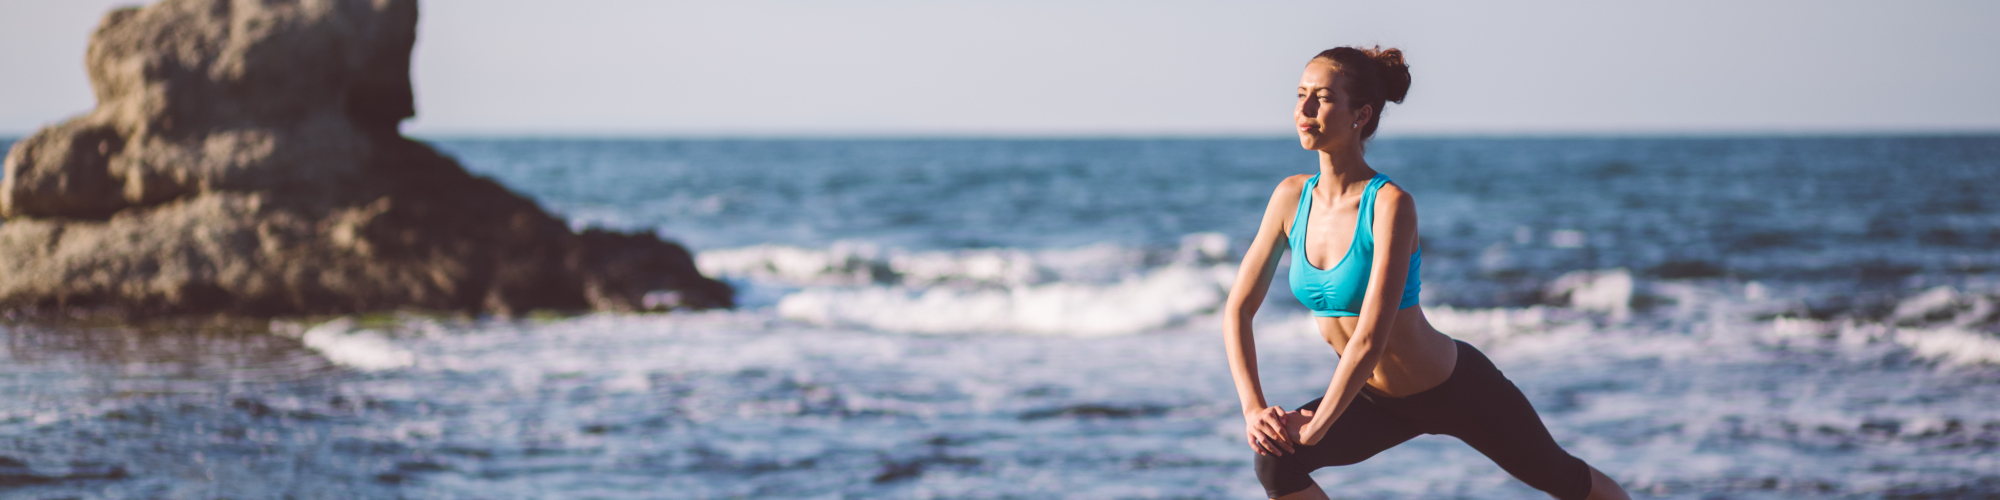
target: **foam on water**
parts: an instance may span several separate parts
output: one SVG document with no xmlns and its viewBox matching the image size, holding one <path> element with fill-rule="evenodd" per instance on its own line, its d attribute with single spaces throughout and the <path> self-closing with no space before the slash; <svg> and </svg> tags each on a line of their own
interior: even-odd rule
<svg viewBox="0 0 2000 500">
<path fill-rule="evenodd" d="M 356 323 L 348 317 L 311 327 L 300 336 L 303 344 L 335 363 L 362 370 L 381 370 L 405 367 L 415 362 L 413 355 L 395 345 L 379 331 L 356 328 Z"/>
<path fill-rule="evenodd" d="M 826 293 L 857 313 L 927 309 L 891 301 L 879 306 L 853 297 L 894 287 L 800 286 L 774 304 L 737 311 L 665 315 L 594 315 L 551 321 L 473 321 L 418 317 L 278 325 L 301 340 L 290 349 L 349 368 L 298 381 L 215 383 L 270 372 L 259 363 L 212 361 L 221 370 L 165 368 L 136 380 L 128 369 L 96 370 L 119 340 L 58 349 L 60 336 L 10 329 L 11 380 L 0 423 L 9 440 L 0 450 L 39 477 L 63 477 L 23 491 L 111 496 L 358 496 L 597 497 L 857 496 L 915 498 L 1128 496 L 1257 496 L 1213 313 L 1187 312 L 1180 321 L 1136 333 L 1087 323 L 1070 330 L 1029 322 L 969 335 L 911 335 L 920 320 L 883 319 L 894 328 L 794 316 L 785 304 Z M 1991 491 L 1980 484 L 2000 463 L 2000 420 L 1990 409 L 1999 396 L 1990 311 L 1977 306 L 1991 291 L 1922 291 L 1889 305 L 1881 316 L 1794 317 L 1800 296 L 1724 280 L 1656 282 L 1629 277 L 1634 304 L 1624 317 L 1595 303 L 1498 308 L 1426 307 L 1434 326 L 1483 349 L 1524 389 L 1565 447 L 1644 494 L 1665 498 L 1844 497 Z M 1424 497 L 1541 498 L 1455 439 L 1420 437 L 1358 465 L 1316 472 L 1321 485 L 1360 498 Z M 1273 404 L 1297 405 L 1323 391 L 1337 360 L 1302 309 L 1268 306 L 1256 325 L 1264 383 Z M 913 285 L 931 293 L 1024 293 L 1049 287 L 1073 287 L 1101 297 L 1160 297 L 1111 290 L 1134 282 L 1178 290 L 1217 280 L 1186 261 L 1162 257 L 1115 281 L 1014 283 L 952 278 L 960 285 Z M 180 396 L 135 398 L 110 395 L 161 382 L 184 388 Z M 99 394 L 92 404 L 37 408 L 53 394 Z M 1588 289 L 1618 288 L 1619 271 L 1606 269 Z M 275 482 L 246 480 L 272 468 L 296 471 Z M 220 400 L 218 407 L 186 406 L 188 400 Z M 959 297 L 935 307 L 963 307 L 973 300 Z"/>
<path fill-rule="evenodd" d="M 1168 266 L 1107 285 L 1060 283 L 970 289 L 939 287 L 917 289 L 882 287 L 831 290 L 819 289 L 807 290 L 784 297 L 775 307 L 780 317 L 827 326 L 848 325 L 880 330 L 928 333 L 1003 332 L 1069 335 L 1133 334 L 1166 327 L 1217 307 L 1226 295 L 1225 285 L 1234 271 L 1224 266 Z"/>
<path fill-rule="evenodd" d="M 776 290 L 775 311 L 784 318 L 822 326 L 848 326 L 878 330 L 923 333 L 1024 333 L 1062 335 L 1132 334 L 1166 327 L 1212 311 L 1222 303 L 1234 274 L 1226 236 L 1206 232 L 1185 237 L 1180 248 L 1157 253 L 1105 244 L 1030 252 L 1016 249 L 976 249 L 941 251 L 884 250 L 871 245 L 844 243 L 820 250 L 767 245 L 702 252 L 696 260 L 705 273 L 736 280 L 753 290 Z"/>
<path fill-rule="evenodd" d="M 1950 327 L 1936 330 L 1912 329 L 1900 329 L 1896 331 L 1895 341 L 1912 349 L 1917 356 L 1928 358 L 1936 358 L 1949 364 L 1962 365 L 1985 363 L 2000 364 L 2000 338 L 1988 333 Z"/>
<path fill-rule="evenodd" d="M 1573 271 L 1557 278 L 1547 286 L 1552 296 L 1566 299 L 1570 306 L 1578 309 L 1604 312 L 1616 319 L 1624 319 L 1629 316 L 1634 289 L 1634 280 L 1629 270 L 1622 268 L 1600 271 Z"/>
</svg>

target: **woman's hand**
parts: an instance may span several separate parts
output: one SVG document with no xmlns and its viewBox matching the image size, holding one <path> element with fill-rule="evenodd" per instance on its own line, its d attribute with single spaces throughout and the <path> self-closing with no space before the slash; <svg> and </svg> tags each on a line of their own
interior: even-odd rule
<svg viewBox="0 0 2000 500">
<path fill-rule="evenodd" d="M 1251 447 L 1259 454 L 1279 456 L 1293 451 L 1293 442 L 1286 432 L 1287 424 L 1286 413 L 1282 408 L 1274 406 L 1245 414 L 1246 424 L 1246 433 Z M 1294 431 L 1290 436 L 1296 436 Z"/>
<path fill-rule="evenodd" d="M 1284 435 L 1289 442 L 1312 447 L 1315 443 L 1306 443 L 1303 437 L 1303 427 L 1312 421 L 1313 410 L 1300 410 L 1283 414 L 1284 430 Z"/>
</svg>

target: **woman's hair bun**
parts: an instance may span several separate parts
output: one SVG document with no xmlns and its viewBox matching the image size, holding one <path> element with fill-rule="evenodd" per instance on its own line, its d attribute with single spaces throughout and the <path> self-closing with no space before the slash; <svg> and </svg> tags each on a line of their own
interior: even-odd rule
<svg viewBox="0 0 2000 500">
<path fill-rule="evenodd" d="M 1383 49 L 1379 47 L 1362 50 L 1381 65 L 1380 70 L 1376 75 L 1382 92 L 1381 96 L 1385 101 L 1401 103 L 1405 98 L 1411 83 L 1411 77 L 1408 65 L 1404 60 L 1402 51 L 1395 48 Z"/>
</svg>

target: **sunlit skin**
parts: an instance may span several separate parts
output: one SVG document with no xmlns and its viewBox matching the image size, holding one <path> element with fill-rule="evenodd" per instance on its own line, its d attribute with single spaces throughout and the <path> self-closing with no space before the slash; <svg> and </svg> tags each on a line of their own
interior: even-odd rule
<svg viewBox="0 0 2000 500">
<path fill-rule="evenodd" d="M 1372 228 L 1375 245 L 1370 278 L 1358 317 L 1314 317 L 1323 339 L 1339 354 L 1339 363 L 1319 408 L 1292 412 L 1266 403 L 1259 380 L 1251 321 L 1267 294 L 1280 257 L 1288 250 L 1305 252 L 1306 262 L 1318 269 L 1328 269 L 1351 246 L 1362 193 L 1376 173 L 1364 159 L 1362 130 L 1377 113 L 1370 105 L 1352 106 L 1342 83 L 1343 76 L 1333 62 L 1317 58 L 1308 64 L 1299 83 L 1294 119 L 1302 148 L 1318 152 L 1320 180 L 1313 191 L 1303 248 L 1290 250 L 1288 239 L 1302 187 L 1311 176 L 1304 173 L 1286 178 L 1274 191 L 1224 307 L 1224 325 L 1227 354 L 1246 423 L 1247 444 L 1258 453 L 1280 455 L 1294 451 L 1294 444 L 1315 445 L 1361 390 L 1392 398 L 1416 394 L 1446 382 L 1458 360 L 1455 341 L 1430 326 L 1420 305 L 1397 310 L 1418 238 L 1418 220 L 1413 198 L 1394 182 L 1378 189 Z M 1616 483 L 1593 468 L 1590 499 L 1629 499 Z M 1285 500 L 1328 498 L 1316 485 L 1281 498 Z"/>
</svg>

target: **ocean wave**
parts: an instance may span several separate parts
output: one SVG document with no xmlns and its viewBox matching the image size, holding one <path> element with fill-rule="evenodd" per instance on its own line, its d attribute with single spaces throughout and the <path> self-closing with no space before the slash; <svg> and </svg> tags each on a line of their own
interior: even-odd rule
<svg viewBox="0 0 2000 500">
<path fill-rule="evenodd" d="M 1954 365 L 2000 364 L 2000 338 L 1987 333 L 1960 328 L 1949 327 L 1940 329 L 1898 329 L 1893 339 L 1897 343 L 1907 347 L 1920 357 L 1935 359 Z"/>
<path fill-rule="evenodd" d="M 881 247 L 870 242 L 842 241 L 821 249 L 781 245 L 764 245 L 704 251 L 696 256 L 697 265 L 706 275 L 795 287 L 830 286 L 897 285 L 913 287 L 944 286 L 983 286 L 1014 287 L 1056 282 L 1108 283 L 1122 280 L 1164 264 L 1234 265 L 1236 256 L 1227 237 L 1218 233 L 1196 233 L 1183 237 L 1180 246 L 1170 249 L 1143 249 L 1104 244 L 1062 249 L 1030 250 L 1003 248 L 914 251 Z"/>
<path fill-rule="evenodd" d="M 1630 271 L 1624 268 L 1613 269 L 1573 271 L 1556 278 L 1547 287 L 1549 296 L 1565 301 L 1574 309 L 1603 312 L 1618 320 L 1629 317 L 1635 289 L 1635 281 Z"/>
<path fill-rule="evenodd" d="M 1029 250 L 1007 248 L 924 251 L 885 249 L 868 243 L 841 242 L 824 249 L 769 245 L 701 252 L 696 261 L 704 273 L 747 283 L 750 290 L 775 297 L 768 301 L 780 317 L 811 324 L 931 334 L 999 332 L 1086 335 L 1129 334 L 1162 328 L 1215 309 L 1226 296 L 1236 260 L 1227 237 L 1213 232 L 1187 235 L 1175 249 L 1150 249 L 1101 244 L 1067 249 Z"/>
<path fill-rule="evenodd" d="M 775 308 L 783 318 L 821 325 L 858 326 L 881 330 L 926 333 L 1008 332 L 1042 334 L 1100 335 L 1137 333 L 1165 327 L 1220 306 L 1234 270 L 1226 266 L 1167 266 L 1114 283 L 1102 285 L 1064 282 L 991 288 L 911 287 L 811 288 L 784 297 Z"/>
<path fill-rule="evenodd" d="M 1498 342 L 1512 337 L 1546 332 L 1557 326 L 1575 321 L 1581 316 L 1558 308 L 1538 305 L 1522 308 L 1457 308 L 1447 305 L 1425 308 L 1426 319 L 1438 330 L 1456 338 L 1476 343 Z"/>
<path fill-rule="evenodd" d="M 1204 233 L 1190 235 L 1176 248 L 1134 248 L 1105 244 L 1063 249 L 1027 250 L 1014 248 L 911 251 L 848 241 L 820 249 L 766 245 L 704 252 L 697 258 L 704 272 L 743 282 L 767 298 L 754 301 L 778 318 L 815 326 L 926 334 L 1000 333 L 1084 336 L 1125 335 L 1170 329 L 1216 313 L 1234 278 L 1237 257 L 1225 236 Z M 1429 319 L 1441 332 L 1476 343 L 1501 345 L 1539 336 L 1626 335 L 1659 348 L 1698 348 L 1660 344 L 1646 332 L 1699 332 L 1708 344 L 1748 342 L 1743 347 L 1829 349 L 1863 357 L 1900 354 L 1953 367 L 2000 363 L 2000 301 L 1993 295 L 1940 287 L 1912 292 L 1890 302 L 1856 297 L 1801 297 L 1811 289 L 1783 290 L 1760 282 L 1648 280 L 1625 268 L 1573 270 L 1541 284 L 1542 304 L 1520 307 L 1473 308 L 1426 304 Z M 1278 320 L 1270 323 L 1281 331 L 1312 333 L 1310 319 Z M 1266 316 L 1305 316 L 1303 311 L 1266 308 Z M 1845 304 L 1836 309 L 1823 310 L 1813 302 Z M 1272 293 L 1284 294 L 1280 282 Z"/>
<path fill-rule="evenodd" d="M 879 247 L 864 243 L 840 242 L 826 249 L 812 249 L 780 245 L 764 245 L 700 252 L 696 257 L 697 266 L 705 275 L 731 279 L 746 279 L 776 282 L 796 286 L 825 285 L 857 285 L 873 283 L 892 275 Z"/>
<path fill-rule="evenodd" d="M 1769 320 L 1767 331 L 1776 338 L 1787 340 L 1822 341 L 1853 349 L 1887 345 L 1900 346 L 1918 358 L 1934 360 L 1948 366 L 2000 365 L 2000 310 L 1993 295 L 1962 292 L 1952 287 L 1944 286 L 1929 289 L 1898 300 L 1884 307 L 1860 307 L 1832 318 L 1818 319 L 1796 315 L 1780 315 Z M 1887 309 L 1887 313 L 1878 317 L 1870 313 L 1869 309 Z"/>
<path fill-rule="evenodd" d="M 359 327 L 354 318 L 342 317 L 307 329 L 300 336 L 300 340 L 305 346 L 318 352 L 330 362 L 351 368 L 366 371 L 387 370 L 411 366 L 415 361 L 415 355 L 392 340 L 379 330 Z"/>
</svg>

